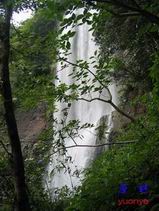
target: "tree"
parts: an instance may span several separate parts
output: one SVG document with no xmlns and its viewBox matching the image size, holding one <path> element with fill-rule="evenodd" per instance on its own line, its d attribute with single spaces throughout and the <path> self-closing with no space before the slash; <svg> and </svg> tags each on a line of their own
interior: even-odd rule
<svg viewBox="0 0 159 211">
<path fill-rule="evenodd" d="M 25 177 L 24 165 L 22 153 L 21 149 L 21 145 L 19 136 L 13 107 L 12 94 L 10 81 L 9 74 L 9 70 L 10 48 L 10 25 L 13 9 L 13 5 L 11 1 L 4 1 L 4 3 L 2 3 L 1 8 L 3 8 L 3 16 L 0 23 L 1 34 L 0 39 L 0 50 L 1 48 L 0 61 L 1 83 L 2 94 L 3 98 L 5 113 L 5 118 L 9 136 L 11 148 L 11 162 L 14 174 L 15 186 L 16 202 L 16 210 L 19 211 L 29 211 L 30 209 L 29 201 L 26 188 Z"/>
<path fill-rule="evenodd" d="M 28 195 L 27 191 L 25 175 L 24 164 L 22 153 L 20 140 L 18 132 L 17 125 L 14 112 L 12 96 L 12 92 L 10 78 L 10 63 L 11 59 L 10 56 L 13 51 L 11 53 L 10 41 L 11 35 L 10 30 L 11 32 L 11 19 L 13 11 L 20 11 L 24 9 L 28 9 L 36 10 L 40 7 L 44 7 L 45 6 L 47 11 L 47 7 L 42 1 L 27 1 L 29 0 L 13 1 L 8 0 L 6 1 L 1 1 L 0 6 L 0 15 L 1 13 L 0 21 L 0 51 L 1 49 L 0 58 L 0 67 L 1 77 L 0 86 L 2 93 L 3 102 L 5 113 L 5 119 L 8 131 L 8 135 L 10 140 L 11 154 L 1 141 L 1 145 L 10 157 L 10 160 L 13 172 L 15 195 L 15 209 L 18 211 L 27 210 L 27 211 L 31 210 L 29 203 Z M 46 24 L 45 31 L 38 31 L 40 23 L 35 24 L 34 28 L 36 33 L 33 34 L 40 34 L 41 38 L 45 37 L 46 38 L 47 31 L 49 27 L 47 24 L 51 23 L 52 29 L 54 24 L 53 21 L 48 23 L 46 17 Z M 35 72 L 40 65 L 38 63 L 40 58 L 34 57 L 33 61 L 36 65 Z M 42 71 L 39 71 L 34 75 L 43 74 L 43 69 L 46 68 L 48 69 L 49 64 L 46 66 L 44 63 L 41 67 Z M 39 53 L 40 51 L 41 55 L 39 55 L 45 59 L 45 54 L 40 48 Z M 38 43 L 36 47 L 42 48 L 42 40 L 39 47 Z M 30 53 L 27 59 L 31 62 L 31 57 Z M 42 28 L 44 28 L 43 21 L 41 24 Z M 51 57 L 50 52 L 46 54 Z M 47 63 L 48 63 L 52 60 L 48 60 Z M 26 41 L 23 39 L 24 43 Z M 51 6 L 55 4 L 51 4 Z M 36 51 L 32 52 L 35 53 Z M 55 14 L 56 17 L 56 11 Z"/>
</svg>

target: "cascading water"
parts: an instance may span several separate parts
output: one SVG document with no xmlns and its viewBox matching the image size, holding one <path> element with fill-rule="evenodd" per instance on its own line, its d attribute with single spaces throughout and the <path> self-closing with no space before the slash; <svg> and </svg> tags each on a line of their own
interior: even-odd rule
<svg viewBox="0 0 159 211">
<path fill-rule="evenodd" d="M 99 127 L 102 118 L 106 121 L 107 127 L 107 132 L 110 132 L 112 127 L 112 115 L 113 108 L 109 104 L 104 102 L 98 101 L 87 102 L 82 100 L 71 102 L 71 106 L 67 110 L 67 117 L 66 121 L 67 123 L 71 120 L 79 120 L 81 125 L 88 123 L 93 124 L 95 127 L 81 129 L 79 133 L 81 137 L 69 137 L 65 138 L 64 143 L 65 147 L 74 146 L 76 147 L 67 148 L 67 163 L 66 160 L 66 155 L 63 155 L 57 152 L 52 155 L 50 163 L 48 167 L 47 187 L 51 190 L 53 195 L 56 188 L 61 188 L 66 185 L 68 188 L 72 189 L 80 184 L 80 177 L 77 177 L 77 172 L 86 168 L 97 153 L 97 149 L 93 147 L 77 147 L 74 145 L 94 145 L 100 142 L 97 132 L 97 127 Z M 71 53 L 67 57 L 67 61 L 72 63 L 76 63 L 76 60 L 84 60 L 90 62 L 90 57 L 94 56 L 94 53 L 97 49 L 91 31 L 89 31 L 89 26 L 86 24 L 84 24 L 76 27 L 76 32 L 75 36 L 71 40 Z M 58 80 L 56 83 L 56 87 L 61 83 L 65 83 L 69 85 L 73 83 L 79 84 L 82 81 L 77 81 L 69 76 L 73 70 L 72 66 L 66 63 L 67 67 L 62 68 L 60 62 L 57 66 L 57 74 Z M 58 110 L 54 115 L 54 117 L 59 123 L 62 119 L 66 118 L 62 110 L 65 110 L 67 106 L 66 103 L 59 102 L 58 101 L 56 105 Z M 109 87 L 112 97 L 113 101 L 115 104 L 117 99 L 116 94 L 116 89 L 115 85 L 110 85 Z M 99 97 L 99 93 L 95 93 L 82 95 L 82 98 L 89 99 Z M 108 95 L 107 90 L 103 90 L 100 94 L 106 99 L 108 99 Z M 94 64 L 90 64 L 88 69 L 95 73 Z M 60 130 L 62 126 L 57 124 L 55 126 L 56 130 Z M 55 166 L 60 164 L 66 168 L 55 168 Z M 81 14 L 83 9 L 77 10 L 77 14 Z M 93 78 L 94 77 L 90 72 L 87 77 Z M 108 136 L 109 135 L 105 135 L 105 143 Z M 97 81 L 95 85 L 99 85 Z M 53 174 L 51 173 L 54 168 Z"/>
</svg>

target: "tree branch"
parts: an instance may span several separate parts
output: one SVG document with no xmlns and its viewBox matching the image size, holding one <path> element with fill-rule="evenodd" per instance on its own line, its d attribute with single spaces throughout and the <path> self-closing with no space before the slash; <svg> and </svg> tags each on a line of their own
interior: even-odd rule
<svg viewBox="0 0 159 211">
<path fill-rule="evenodd" d="M 118 0 L 96 0 L 96 2 L 101 3 L 105 3 L 116 6 L 132 11 L 137 12 L 142 16 L 149 20 L 149 21 L 158 25 L 159 25 L 159 17 L 156 15 L 146 10 L 142 9 L 136 1 L 133 1 L 135 5 L 135 7 L 129 5 L 122 2 Z M 95 2 L 94 0 L 90 0 L 90 1 L 92 5 L 94 1 Z"/>
<path fill-rule="evenodd" d="M 72 148 L 79 147 L 85 147 L 94 148 L 98 147 L 96 148 L 108 145 L 117 145 L 126 144 L 137 143 L 137 141 L 126 141 L 124 142 L 111 142 L 102 144 L 94 145 L 75 145 L 67 146 L 60 148 L 56 151 L 51 154 L 54 154 L 60 151 L 61 150 Z"/>
<path fill-rule="evenodd" d="M 83 100 L 89 102 L 91 102 L 97 100 L 107 103 L 108 103 L 117 111 L 121 114 L 129 119 L 133 122 L 135 121 L 135 119 L 123 111 L 117 106 L 111 101 L 113 100 L 106 100 L 99 98 L 94 98 L 89 100 L 84 98 L 79 98 L 76 100 Z"/>
<path fill-rule="evenodd" d="M 106 8 L 104 8 L 100 6 L 100 9 L 103 9 L 115 16 L 118 17 L 124 17 L 137 16 L 141 16 L 141 14 L 140 13 L 135 11 L 131 12 L 118 13 L 110 9 Z M 95 8 L 99 9 L 99 5 L 97 5 L 91 2 L 87 3 L 91 6 L 95 7 Z"/>
<path fill-rule="evenodd" d="M 135 122 L 135 118 L 134 118 L 126 113 L 117 106 L 111 101 L 110 103 L 109 101 L 110 105 L 112 105 L 113 108 L 121 114 L 129 119 L 133 122 Z"/>
<path fill-rule="evenodd" d="M 72 135 L 67 132 L 68 135 L 72 140 L 77 147 L 77 144 L 73 137 L 71 136 Z"/>
<path fill-rule="evenodd" d="M 89 69 L 85 67 L 83 68 L 85 69 L 94 76 L 94 77 L 107 91 L 109 95 L 110 99 L 111 100 L 112 100 L 112 96 L 110 91 L 108 87 L 104 85 L 102 81 Z M 75 67 L 81 68 L 80 67 L 78 64 L 73 63 L 69 61 L 65 58 L 59 57 L 59 59 L 64 61 L 69 64 Z"/>
<path fill-rule="evenodd" d="M 107 103 L 108 103 L 112 102 L 110 100 L 106 100 L 99 98 L 87 99 L 83 98 L 79 98 L 76 100 L 81 100 L 85 101 L 90 102 L 97 100 Z"/>
<path fill-rule="evenodd" d="M 132 17 L 132 16 L 140 16 L 140 13 L 137 12 L 114 13 L 114 15 L 118 16 L 118 17 L 130 17 L 131 16 Z M 113 13 L 112 13 L 113 14 Z"/>
<path fill-rule="evenodd" d="M 5 1 L 4 8 L 4 14 L 5 12 L 4 18 L 2 21 L 2 27 L 3 29 L 2 34 L 0 37 L 0 46 L 1 50 L 0 57 L 0 69 L 2 84 L 2 90 L 3 102 L 5 113 L 5 119 L 7 127 L 11 148 L 12 156 L 12 160 L 14 176 L 14 183 L 16 199 L 16 210 L 19 211 L 23 210 L 24 211 L 29 211 L 30 209 L 29 201 L 26 190 L 25 175 L 24 165 L 22 153 L 21 146 L 16 120 L 13 106 L 12 93 L 12 89 L 11 89 L 9 65 L 10 57 L 10 28 L 11 24 L 10 23 L 12 15 L 13 9 L 13 3 L 10 1 Z"/>
<path fill-rule="evenodd" d="M 7 148 L 3 142 L 3 141 L 0 140 L 0 144 L 1 144 L 4 150 L 8 155 L 10 157 L 12 157 L 12 155 L 7 149 Z"/>
<path fill-rule="evenodd" d="M 117 106 L 112 102 L 112 96 L 110 91 L 108 87 L 104 85 L 102 81 L 99 79 L 98 78 L 90 69 L 86 68 L 83 69 L 85 69 L 94 76 L 94 77 L 103 87 L 104 88 L 106 89 L 109 95 L 110 100 L 109 98 L 109 100 L 105 100 L 100 98 L 94 98 L 89 100 L 84 98 L 78 98 L 78 100 L 84 100 L 88 102 L 91 102 L 95 100 L 99 100 L 103 102 L 108 103 L 117 111 L 124 116 L 129 119 L 133 122 L 135 122 L 135 119 L 123 111 Z M 77 64 L 71 62 L 64 58 L 59 57 L 60 59 L 73 66 L 80 68 L 81 67 Z"/>
</svg>

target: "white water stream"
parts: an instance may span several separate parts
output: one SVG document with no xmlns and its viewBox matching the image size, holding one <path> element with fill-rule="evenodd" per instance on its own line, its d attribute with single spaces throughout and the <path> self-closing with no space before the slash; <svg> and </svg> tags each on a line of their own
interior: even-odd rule
<svg viewBox="0 0 159 211">
<path fill-rule="evenodd" d="M 88 166 L 92 159 L 93 159 L 96 152 L 96 148 L 88 147 L 74 147 L 67 149 L 67 156 L 72 157 L 71 162 L 65 162 L 66 157 L 57 153 L 52 155 L 50 164 L 48 166 L 48 170 L 47 185 L 50 191 L 51 189 L 53 196 L 55 188 L 61 188 L 66 185 L 71 189 L 80 184 L 80 177 L 78 178 L 75 174 L 76 170 L 82 170 Z M 88 102 L 80 100 L 72 103 L 70 109 L 68 110 L 68 114 L 66 122 L 69 122 L 69 120 L 80 120 L 80 125 L 87 123 L 95 124 L 95 127 L 80 130 L 80 134 L 83 138 L 76 137 L 73 142 L 71 137 L 65 139 L 65 147 L 75 145 L 74 141 L 79 145 L 95 145 L 97 141 L 97 132 L 96 127 L 99 126 L 99 123 L 102 117 L 107 117 L 107 132 L 110 132 L 113 126 L 112 123 L 112 115 L 113 108 L 108 104 L 100 101 L 96 101 Z M 76 60 L 82 59 L 88 62 L 90 61 L 89 57 L 94 56 L 94 52 L 99 48 L 95 44 L 92 34 L 89 30 L 89 26 L 87 24 L 83 24 L 83 25 L 76 27 L 76 34 L 71 40 L 71 54 L 66 59 L 71 62 L 76 63 Z M 61 83 L 69 84 L 76 83 L 69 75 L 72 71 L 72 66 L 70 65 L 62 70 L 61 69 L 61 64 L 59 63 L 57 67 L 57 75 L 59 79 L 56 84 L 57 86 Z M 66 103 L 57 102 L 57 107 L 58 111 L 53 116 L 59 121 L 65 117 L 63 114 L 62 109 L 66 108 Z M 115 104 L 117 100 L 116 85 L 110 85 L 109 88 L 114 102 Z M 61 162 L 65 163 L 65 168 L 58 170 L 54 167 Z M 103 90 L 102 94 L 103 98 L 108 99 L 108 94 L 106 90 Z M 92 98 L 99 97 L 99 93 L 92 93 L 91 96 Z M 96 72 L 93 66 L 94 64 L 89 66 L 92 72 Z M 61 129 L 61 125 L 55 125 L 56 130 Z M 83 98 L 90 99 L 90 95 L 86 94 Z M 81 13 L 82 10 L 78 10 L 77 13 Z M 93 77 L 90 73 L 89 76 L 91 78 Z M 51 173 L 54 168 L 54 174 Z M 106 138 L 109 135 L 105 135 Z"/>
</svg>

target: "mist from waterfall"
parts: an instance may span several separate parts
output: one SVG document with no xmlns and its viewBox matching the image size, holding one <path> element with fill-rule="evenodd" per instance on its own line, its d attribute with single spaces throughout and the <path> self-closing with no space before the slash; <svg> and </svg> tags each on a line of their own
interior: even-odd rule
<svg viewBox="0 0 159 211">
<path fill-rule="evenodd" d="M 97 149 L 92 147 L 74 147 L 70 148 L 67 148 L 67 152 L 65 156 L 58 152 L 51 155 L 51 160 L 48 166 L 47 186 L 53 195 L 56 188 L 61 188 L 65 186 L 71 189 L 81 184 L 81 178 L 83 178 L 83 174 L 79 174 L 79 172 L 83 171 L 91 162 L 94 159 Z M 99 125 L 102 118 L 106 116 L 105 120 L 107 125 L 107 132 L 110 132 L 113 126 L 112 119 L 112 114 L 113 108 L 107 103 L 102 102 L 98 101 L 87 102 L 82 100 L 71 102 L 71 106 L 67 110 L 68 113 L 66 121 L 67 123 L 71 120 L 79 120 L 81 125 L 88 123 L 93 124 L 95 127 L 88 128 L 84 128 L 79 131 L 79 136 L 74 138 L 69 137 L 65 138 L 64 143 L 66 147 L 75 145 L 75 143 L 78 145 L 93 145 L 97 144 L 97 129 L 96 129 Z M 94 53 L 98 48 L 95 43 L 94 38 L 91 31 L 89 31 L 90 26 L 83 24 L 84 25 L 77 26 L 75 30 L 76 32 L 75 36 L 71 40 L 71 53 L 67 57 L 67 61 L 74 63 L 76 63 L 76 60 L 84 60 L 90 62 L 89 69 L 95 73 L 94 64 L 91 64 L 90 57 L 95 56 Z M 56 86 L 62 83 L 65 83 L 69 85 L 73 83 L 79 83 L 83 80 L 76 82 L 73 78 L 69 76 L 73 70 L 73 66 L 66 64 L 67 67 L 62 68 L 61 63 L 57 63 L 57 75 L 58 79 L 56 82 Z M 56 107 L 58 111 L 54 114 L 54 118 L 59 122 L 63 119 L 66 118 L 63 111 L 67 107 L 67 103 L 61 102 L 57 102 Z M 108 87 L 112 95 L 113 102 L 116 103 L 117 99 L 116 87 L 114 83 Z M 86 94 L 82 96 L 87 99 L 91 99 L 97 97 L 99 97 L 99 93 L 95 92 L 90 94 Z M 107 90 L 103 90 L 100 94 L 104 99 L 108 99 L 108 95 Z M 58 130 L 62 128 L 60 124 L 57 124 L 53 126 Z M 76 12 L 79 14 L 83 11 L 80 9 Z M 54 168 L 60 164 L 64 167 Z M 89 77 L 92 78 L 93 77 L 89 72 Z M 108 135 L 107 133 L 104 138 L 107 139 Z M 95 85 L 99 85 L 97 81 Z"/>
</svg>

